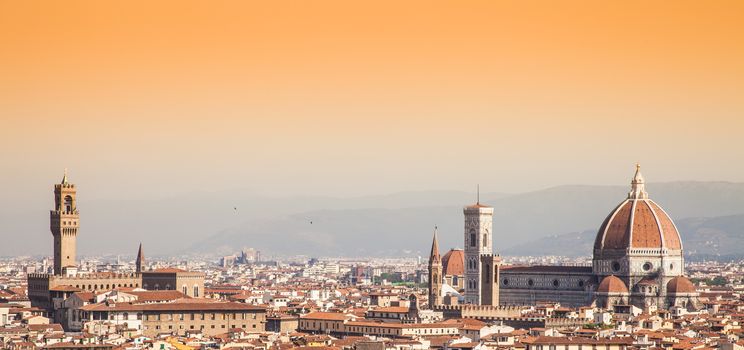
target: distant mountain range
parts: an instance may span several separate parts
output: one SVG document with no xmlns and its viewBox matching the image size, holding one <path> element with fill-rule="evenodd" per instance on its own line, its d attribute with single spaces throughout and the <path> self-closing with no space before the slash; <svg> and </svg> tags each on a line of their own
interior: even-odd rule
<svg viewBox="0 0 744 350">
<path fill-rule="evenodd" d="M 292 254 L 355 256 L 362 255 L 426 255 L 434 224 L 439 225 L 439 237 L 442 248 L 462 246 L 462 204 L 441 205 L 390 209 L 365 209 L 312 211 L 265 220 L 255 220 L 227 229 L 192 246 L 191 250 L 198 252 L 229 252 L 237 246 L 263 244 L 263 250 Z M 497 251 L 507 254 L 534 255 L 590 255 L 596 229 L 605 217 L 626 195 L 627 187 L 613 186 L 560 186 L 530 193 L 496 196 L 485 201 L 494 207 L 494 238 Z M 698 236 L 715 226 L 717 235 L 733 238 L 730 242 L 736 251 L 744 249 L 744 242 L 734 240 L 744 237 L 740 216 L 734 216 L 717 226 L 716 221 L 703 222 L 698 219 L 683 219 L 689 217 L 719 216 L 744 213 L 744 184 L 716 182 L 679 182 L 647 185 L 652 198 L 677 220 L 690 253 L 707 254 L 711 251 L 698 248 Z M 700 226 L 693 226 L 692 222 L 700 222 Z M 565 232 L 581 232 L 566 235 Z M 309 225 L 308 218 L 314 219 Z"/>
<path fill-rule="evenodd" d="M 474 202 L 474 193 L 451 191 L 406 192 L 388 195 L 347 198 L 308 196 L 279 198 L 254 195 L 247 191 L 227 191 L 215 193 L 192 193 L 160 200 L 85 201 L 85 195 L 80 197 L 81 223 L 78 245 L 80 254 L 105 253 L 135 255 L 138 242 L 143 242 L 146 255 L 207 254 L 230 254 L 245 246 L 263 250 L 264 256 L 305 254 L 311 256 L 425 256 L 428 252 L 434 225 L 438 225 L 441 249 L 462 246 L 462 206 Z M 489 193 L 481 195 L 481 202 L 494 206 L 494 238 L 497 251 L 504 254 L 569 254 L 590 255 L 596 229 L 608 213 L 626 196 L 629 186 L 560 186 L 537 191 L 518 194 Z M 649 195 L 674 218 L 682 233 L 687 252 L 697 254 L 726 254 L 730 251 L 743 250 L 744 183 L 709 182 L 648 183 Z M 48 208 L 9 208 L 0 214 L 0 232 L 3 237 L 24 237 L 0 246 L 0 255 L 27 254 L 49 254 L 51 250 L 51 235 L 48 228 Z"/>
</svg>

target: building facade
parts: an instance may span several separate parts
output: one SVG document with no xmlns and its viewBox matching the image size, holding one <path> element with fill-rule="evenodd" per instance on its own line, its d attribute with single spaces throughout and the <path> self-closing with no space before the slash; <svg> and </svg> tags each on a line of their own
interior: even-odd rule
<svg viewBox="0 0 744 350">
<path fill-rule="evenodd" d="M 485 255 L 491 255 L 493 251 L 492 232 L 492 224 L 493 208 L 481 204 L 479 201 L 475 204 L 464 208 L 464 242 L 465 276 L 465 302 L 469 304 L 481 304 L 481 276 L 483 272 L 483 266 L 481 257 Z"/>
<path fill-rule="evenodd" d="M 632 305 L 642 308 L 655 307 L 666 308 L 674 306 L 697 308 L 697 292 L 693 284 L 684 275 L 684 264 L 682 243 L 678 230 L 669 216 L 661 207 L 649 198 L 639 166 L 637 166 L 628 195 L 607 217 L 601 225 L 595 238 L 592 266 L 502 266 L 499 258 L 492 255 L 491 229 L 493 209 L 478 202 L 464 208 L 465 232 L 464 240 L 465 290 L 465 303 L 483 305 L 513 305 L 534 304 L 541 301 L 555 301 L 567 306 L 581 306 L 596 303 L 604 308 L 616 305 Z"/>
<path fill-rule="evenodd" d="M 61 182 L 54 185 L 54 209 L 50 211 L 50 228 L 53 236 L 54 274 L 38 273 L 27 274 L 28 296 L 32 306 L 41 308 L 46 310 L 50 318 L 60 323 L 63 315 L 55 313 L 62 308 L 63 301 L 75 292 L 86 291 L 100 292 L 120 288 L 138 288 L 164 290 L 178 290 L 191 297 L 203 296 L 205 275 L 200 272 L 193 272 L 176 269 L 165 269 L 143 272 L 144 257 L 140 243 L 136 264 L 136 273 L 91 273 L 83 274 L 78 272 L 76 260 L 76 244 L 79 225 L 79 215 L 76 186 L 69 182 L 66 170 Z"/>
</svg>

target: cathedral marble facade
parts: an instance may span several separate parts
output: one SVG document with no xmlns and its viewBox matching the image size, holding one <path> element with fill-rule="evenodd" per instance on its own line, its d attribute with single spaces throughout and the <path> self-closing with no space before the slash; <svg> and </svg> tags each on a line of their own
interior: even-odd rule
<svg viewBox="0 0 744 350">
<path fill-rule="evenodd" d="M 662 208 L 648 197 L 643 176 L 638 165 L 628 195 L 607 217 L 599 228 L 594 245 L 592 266 L 531 266 L 501 265 L 500 259 L 492 254 L 492 224 L 493 208 L 479 203 L 464 208 L 464 248 L 465 284 L 463 289 L 448 288 L 447 284 L 435 283 L 431 294 L 441 295 L 432 305 L 445 300 L 453 300 L 453 290 L 457 290 L 457 298 L 466 304 L 485 305 L 523 305 L 546 301 L 551 301 L 574 307 L 594 304 L 608 308 L 614 305 L 632 305 L 642 308 L 654 307 L 667 308 L 675 306 L 697 308 L 697 292 L 693 284 L 684 275 L 684 263 L 682 243 L 679 233 L 672 220 Z M 436 261 L 430 261 L 430 270 L 437 268 Z M 436 277 L 441 279 L 441 271 Z"/>
</svg>

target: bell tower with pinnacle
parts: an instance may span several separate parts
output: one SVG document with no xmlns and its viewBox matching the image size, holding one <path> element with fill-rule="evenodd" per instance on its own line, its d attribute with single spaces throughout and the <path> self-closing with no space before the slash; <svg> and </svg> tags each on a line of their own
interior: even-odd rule
<svg viewBox="0 0 744 350">
<path fill-rule="evenodd" d="M 464 207 L 463 211 L 464 215 L 464 226 L 465 292 L 465 303 L 479 305 L 482 303 L 481 282 L 483 270 L 483 266 L 481 258 L 486 255 L 492 255 L 493 250 L 492 231 L 492 226 L 493 208 L 479 202 L 479 187 L 476 204 L 471 205 Z"/>
<path fill-rule="evenodd" d="M 442 274 L 443 270 L 442 261 L 439 251 L 437 235 L 437 228 L 435 227 L 428 268 L 429 276 L 428 288 L 429 286 L 429 304 L 430 308 L 434 308 L 434 307 L 442 304 L 442 290 L 443 278 Z"/>
<path fill-rule="evenodd" d="M 54 184 L 55 206 L 54 210 L 50 210 L 50 227 L 54 240 L 54 275 L 64 275 L 66 269 L 76 267 L 76 238 L 79 227 L 79 213 L 77 208 L 76 193 L 75 185 L 68 182 L 67 175 L 66 169 L 63 178 L 60 184 Z"/>
</svg>

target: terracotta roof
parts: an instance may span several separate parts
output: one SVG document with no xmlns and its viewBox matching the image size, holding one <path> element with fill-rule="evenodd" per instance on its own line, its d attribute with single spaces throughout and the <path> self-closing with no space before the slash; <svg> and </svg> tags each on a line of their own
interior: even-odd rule
<svg viewBox="0 0 744 350">
<path fill-rule="evenodd" d="M 579 337 L 561 337 L 539 336 L 531 342 L 532 344 L 541 345 L 575 344 L 597 344 L 595 345 L 604 344 L 618 344 L 631 345 L 633 341 L 632 337 L 612 338 L 602 338 L 598 339 Z"/>
<path fill-rule="evenodd" d="M 466 206 L 465 208 L 470 209 L 488 208 L 493 208 L 490 206 L 486 205 L 479 202 L 474 204 Z"/>
<path fill-rule="evenodd" d="M 667 284 L 667 293 L 696 293 L 696 288 L 690 280 L 682 276 L 678 276 L 671 279 Z"/>
<path fill-rule="evenodd" d="M 444 255 L 442 259 L 443 273 L 445 275 L 464 275 L 464 251 L 461 249 L 452 249 Z"/>
<path fill-rule="evenodd" d="M 596 236 L 594 248 L 599 249 L 653 248 L 663 248 L 678 250 L 682 248 L 680 236 L 672 221 L 663 209 L 650 199 L 626 199 L 607 216 Z"/>
<path fill-rule="evenodd" d="M 348 318 L 345 314 L 341 313 L 329 312 L 312 312 L 308 314 L 301 317 L 303 319 L 308 319 L 329 320 L 343 321 Z"/>
<path fill-rule="evenodd" d="M 162 273 L 170 273 L 189 272 L 187 271 L 182 269 L 176 268 L 172 268 L 168 267 L 170 268 L 162 268 L 156 269 L 152 271 L 147 271 L 149 272 Z"/>
<path fill-rule="evenodd" d="M 125 292 L 125 293 L 137 296 L 137 302 L 158 301 L 167 301 L 179 299 L 189 299 L 190 297 L 186 295 L 179 291 L 173 290 L 156 290 L 152 291 L 129 291 Z"/>
<path fill-rule="evenodd" d="M 125 303 L 119 303 L 107 305 L 104 303 L 85 305 L 79 309 L 85 311 L 203 311 L 236 310 L 241 311 L 245 310 L 260 311 L 265 311 L 266 309 L 262 307 L 242 303 L 230 302 L 208 302 L 200 300 L 196 301 L 193 299 L 186 299 L 182 302 L 160 303 L 141 304 Z"/>
<path fill-rule="evenodd" d="M 410 310 L 406 307 L 379 307 L 371 310 L 369 311 L 377 312 L 398 313 L 406 313 Z"/>
<path fill-rule="evenodd" d="M 83 291 L 79 288 L 78 288 L 68 285 L 59 285 L 48 289 L 50 290 L 49 291 L 71 292 L 76 292 Z"/>
<path fill-rule="evenodd" d="M 627 287 L 623 281 L 614 275 L 611 275 L 604 278 L 601 282 L 596 292 L 603 293 L 628 293 L 629 291 Z"/>
</svg>

